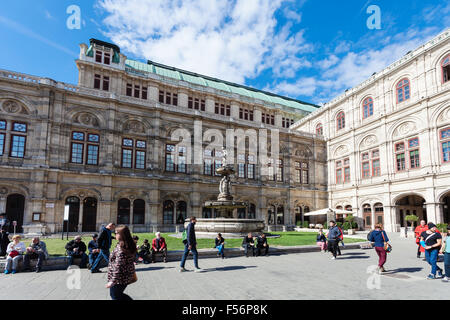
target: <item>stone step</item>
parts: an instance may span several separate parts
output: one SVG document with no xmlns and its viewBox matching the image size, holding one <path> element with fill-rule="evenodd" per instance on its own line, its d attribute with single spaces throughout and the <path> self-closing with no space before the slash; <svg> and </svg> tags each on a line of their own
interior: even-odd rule
<svg viewBox="0 0 450 320">
<path fill-rule="evenodd" d="M 297 253 L 320 252 L 319 246 L 314 245 L 306 246 L 270 247 L 269 251 L 269 255 L 275 255 Z M 63 270 L 67 268 L 68 256 L 62 257 L 51 257 L 43 262 L 43 270 Z M 217 250 L 213 249 L 198 249 L 199 258 L 217 258 Z M 227 258 L 232 257 L 242 256 L 244 252 L 243 248 L 225 248 L 225 255 Z M 183 254 L 183 250 L 175 250 L 173 251 L 168 251 L 167 257 L 167 261 L 180 261 Z M 355 243 L 349 244 L 344 247 L 340 246 L 340 250 L 359 249 L 363 249 L 368 242 L 361 242 L 359 243 Z M 0 272 L 4 272 L 6 261 L 6 259 L 0 258 Z M 156 262 L 161 262 L 162 258 L 159 254 L 156 258 Z M 79 264 L 81 259 L 75 258 L 73 263 Z M 36 263 L 36 260 L 31 260 L 31 266 L 34 267 Z M 19 262 L 19 270 L 20 270 L 23 262 Z M 102 267 L 106 267 L 105 263 Z"/>
</svg>

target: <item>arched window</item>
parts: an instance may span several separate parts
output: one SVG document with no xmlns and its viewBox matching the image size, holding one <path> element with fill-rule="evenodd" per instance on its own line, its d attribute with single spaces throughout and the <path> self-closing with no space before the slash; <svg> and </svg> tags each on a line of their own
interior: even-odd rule
<svg viewBox="0 0 450 320">
<path fill-rule="evenodd" d="M 341 130 L 341 129 L 345 128 L 345 114 L 342 110 L 341 112 L 339 112 L 336 118 L 337 126 L 337 130 Z"/>
<path fill-rule="evenodd" d="M 323 126 L 320 122 L 318 125 L 317 123 L 316 130 L 316 134 L 319 135 L 323 135 Z"/>
<path fill-rule="evenodd" d="M 410 81 L 407 79 L 401 79 L 403 80 L 399 81 L 396 87 L 397 97 L 397 103 L 400 103 L 409 99 L 410 97 Z"/>
<path fill-rule="evenodd" d="M 449 81 L 450 81 L 450 54 L 443 59 L 442 64 L 442 82 L 445 83 Z"/>
<path fill-rule="evenodd" d="M 246 208 L 239 208 L 237 209 L 238 219 L 245 219 L 246 212 Z"/>
<path fill-rule="evenodd" d="M 163 203 L 163 224 L 173 224 L 174 220 L 174 205 L 173 201 L 168 200 Z"/>
<path fill-rule="evenodd" d="M 140 199 L 138 199 L 133 202 L 133 224 L 145 224 L 145 201 Z"/>
<path fill-rule="evenodd" d="M 186 202 L 182 201 L 179 201 L 177 204 L 177 219 L 176 223 L 179 224 L 184 224 L 187 214 L 187 206 Z"/>
<path fill-rule="evenodd" d="M 130 224 L 130 209 L 131 203 L 129 199 L 120 199 L 118 202 L 117 224 Z"/>
<path fill-rule="evenodd" d="M 246 218 L 251 219 L 255 219 L 256 217 L 256 206 L 253 204 L 251 202 L 248 208 L 248 217 Z"/>
<path fill-rule="evenodd" d="M 365 119 L 373 115 L 373 100 L 371 97 L 367 97 L 363 102 L 363 119 Z"/>
<path fill-rule="evenodd" d="M 341 210 L 344 208 L 341 206 L 337 206 L 336 208 L 337 210 Z"/>
<path fill-rule="evenodd" d="M 269 206 L 268 211 L 268 225 L 274 225 L 275 223 L 275 207 L 273 206 Z"/>
<path fill-rule="evenodd" d="M 352 211 L 352 206 L 351 205 L 347 205 L 345 208 L 346 211 Z"/>
</svg>

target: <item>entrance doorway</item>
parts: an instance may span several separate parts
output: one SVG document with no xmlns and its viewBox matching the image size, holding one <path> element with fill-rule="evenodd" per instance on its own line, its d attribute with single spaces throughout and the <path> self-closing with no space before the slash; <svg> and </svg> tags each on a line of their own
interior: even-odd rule
<svg viewBox="0 0 450 320">
<path fill-rule="evenodd" d="M 450 192 L 445 195 L 444 196 L 441 201 L 442 205 L 443 213 L 443 223 L 445 223 L 450 224 Z"/>
<path fill-rule="evenodd" d="M 426 209 L 424 204 L 426 200 L 420 196 L 416 195 L 409 195 L 403 197 L 396 201 L 395 206 L 396 204 L 396 223 L 401 227 L 407 227 L 408 225 L 407 221 L 406 221 L 405 217 L 409 215 L 414 215 L 418 216 L 419 220 L 417 221 L 423 220 L 427 221 L 427 216 Z M 416 225 L 414 223 L 413 227 Z"/>
<path fill-rule="evenodd" d="M 9 227 L 8 232 L 13 233 L 14 231 L 13 221 L 17 221 L 16 233 L 23 233 L 23 220 L 24 216 L 25 198 L 23 195 L 17 194 L 12 194 L 7 197 L 6 208 L 6 216 L 9 221 Z"/>
<path fill-rule="evenodd" d="M 82 231 L 85 232 L 93 232 L 97 231 L 96 228 L 97 203 L 97 199 L 90 197 L 83 200 L 83 212 Z"/>
<path fill-rule="evenodd" d="M 80 203 L 80 199 L 77 197 L 68 197 L 65 204 L 70 206 L 69 207 L 69 212 L 68 231 L 71 232 L 76 232 L 78 231 L 79 219 Z"/>
</svg>

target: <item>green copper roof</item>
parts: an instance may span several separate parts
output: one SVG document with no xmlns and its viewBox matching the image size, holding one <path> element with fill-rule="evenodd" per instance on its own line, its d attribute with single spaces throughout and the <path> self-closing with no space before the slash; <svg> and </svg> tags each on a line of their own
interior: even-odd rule
<svg viewBox="0 0 450 320">
<path fill-rule="evenodd" d="M 167 66 L 150 61 L 146 64 L 138 61 L 127 59 L 126 62 L 126 66 L 137 71 L 151 73 L 170 78 L 198 85 L 212 88 L 230 93 L 233 93 L 248 97 L 297 109 L 310 113 L 316 110 L 319 106 L 267 92 L 218 79 Z"/>
</svg>

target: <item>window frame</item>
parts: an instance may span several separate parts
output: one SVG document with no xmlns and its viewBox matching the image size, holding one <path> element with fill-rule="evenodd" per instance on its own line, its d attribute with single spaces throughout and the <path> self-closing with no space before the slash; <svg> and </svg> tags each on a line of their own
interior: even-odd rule
<svg viewBox="0 0 450 320">
<path fill-rule="evenodd" d="M 396 94 L 396 98 L 397 104 L 403 103 L 411 98 L 411 81 L 407 77 L 403 78 L 397 82 L 395 88 Z M 402 91 L 403 99 L 402 101 L 399 101 L 399 89 L 403 90 Z M 405 88 L 408 87 L 409 92 L 407 100 L 405 97 Z M 407 79 L 408 83 L 406 84 L 402 83 Z M 399 85 L 401 82 L 402 84 L 400 88 Z"/>
<path fill-rule="evenodd" d="M 366 97 L 363 101 L 363 119 L 366 119 L 372 116 L 373 116 L 374 110 L 374 101 L 372 97 L 370 96 L 368 97 Z M 366 114 L 366 108 L 367 110 L 367 117 Z"/>
<path fill-rule="evenodd" d="M 339 131 L 343 129 L 345 129 L 345 113 L 344 111 L 340 111 L 336 116 L 336 125 L 337 131 Z"/>
<path fill-rule="evenodd" d="M 440 135 L 438 137 L 440 146 L 441 162 L 442 164 L 446 164 L 450 163 L 450 136 L 446 138 L 442 138 L 442 132 L 449 130 L 450 130 L 450 125 L 449 127 L 445 127 L 439 130 L 438 134 Z M 444 150 L 444 144 L 448 144 L 448 150 L 449 148 L 448 155 L 448 159 L 449 160 L 445 161 Z"/>
<path fill-rule="evenodd" d="M 441 62 L 441 68 L 442 78 L 441 76 L 442 84 L 444 84 L 450 82 L 450 54 L 449 54 L 443 58 Z M 447 78 L 446 80 L 444 74 L 445 76 L 444 68 L 448 68 L 449 69 L 448 71 Z M 446 64 L 445 62 L 448 58 L 448 62 Z"/>
<path fill-rule="evenodd" d="M 11 134 L 10 137 L 10 149 L 9 156 L 12 158 L 20 159 L 24 159 L 26 154 L 26 152 L 27 136 L 25 135 L 15 134 Z M 17 156 L 13 156 L 12 153 L 13 145 L 13 141 L 14 137 L 24 138 L 23 155 L 22 157 Z"/>
</svg>

